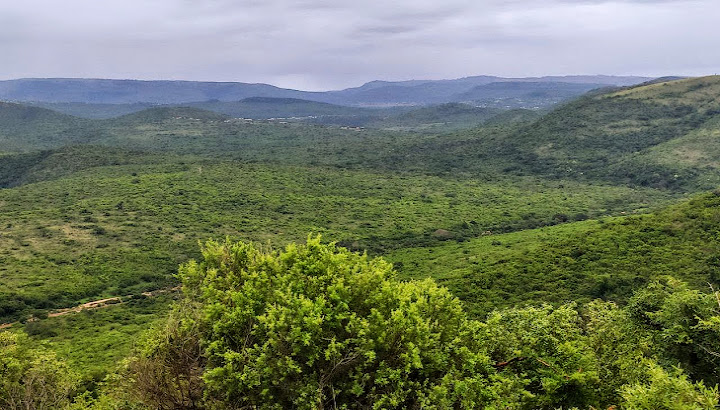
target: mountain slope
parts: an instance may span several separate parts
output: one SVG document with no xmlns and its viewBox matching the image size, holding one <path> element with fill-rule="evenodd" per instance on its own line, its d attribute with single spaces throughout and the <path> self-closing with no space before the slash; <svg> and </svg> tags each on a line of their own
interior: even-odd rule
<svg viewBox="0 0 720 410">
<path fill-rule="evenodd" d="M 380 115 L 383 111 L 354 107 L 342 106 L 321 102 L 292 98 L 251 97 L 238 101 L 231 102 L 217 101 L 198 102 L 186 104 L 190 106 L 220 113 L 234 117 L 254 119 L 329 117 L 341 116 L 348 117 L 367 117 Z"/>
<path fill-rule="evenodd" d="M 495 308 L 525 303 L 587 301 L 597 298 L 622 302 L 636 289 L 663 275 L 670 275 L 684 279 L 698 288 L 706 288 L 707 284 L 720 282 L 720 243 L 716 240 L 720 229 L 720 192 L 699 195 L 690 200 L 649 215 L 579 222 L 503 235 L 491 235 L 460 243 L 450 242 L 436 247 L 398 250 L 387 257 L 398 265 L 405 277 L 434 277 L 471 305 L 477 313 L 486 313 Z"/>
<path fill-rule="evenodd" d="M 410 111 L 385 118 L 382 120 L 370 123 L 369 126 L 389 129 L 418 130 L 429 130 L 434 131 L 438 129 L 442 131 L 476 127 L 501 114 L 502 110 L 491 108 L 476 107 L 471 105 L 458 103 L 448 103 L 415 109 Z"/>
<path fill-rule="evenodd" d="M 543 108 L 577 97 L 591 90 L 604 87 L 604 84 L 586 83 L 538 82 L 524 82 L 508 81 L 506 82 L 497 82 L 475 87 L 466 92 L 453 96 L 452 99 L 458 101 L 471 101 L 476 104 L 498 107 L 510 107 Z"/>
<path fill-rule="evenodd" d="M 496 84 L 496 93 L 503 90 L 503 83 L 517 84 L 513 87 L 532 89 L 534 83 L 534 89 L 543 88 L 543 85 L 559 84 L 567 90 L 572 90 L 572 96 L 577 96 L 588 90 L 604 86 L 624 86 L 637 84 L 650 80 L 649 78 L 637 77 L 583 76 L 520 78 L 508 78 L 489 76 L 474 76 L 451 80 L 420 80 L 395 82 L 379 81 L 373 81 L 360 87 L 327 93 L 337 101 L 343 101 L 347 104 L 368 105 L 411 104 L 417 105 L 434 104 L 450 102 L 462 102 L 474 100 L 462 95 L 476 88 Z M 529 108 L 534 105 L 530 104 L 518 104 L 518 107 Z"/>
<path fill-rule="evenodd" d="M 106 119 L 113 118 L 144 110 L 149 108 L 153 108 L 156 104 L 146 103 L 111 104 L 95 103 L 59 102 L 25 102 L 24 100 L 23 105 L 30 105 L 48 109 L 65 114 L 77 117 L 89 119 Z"/>
<path fill-rule="evenodd" d="M 464 172 L 473 174 L 498 171 L 624 184 L 690 191 L 713 189 L 720 181 L 717 170 L 720 159 L 720 150 L 715 137 L 720 125 L 720 77 L 714 76 L 639 86 L 605 93 L 593 93 L 559 107 L 533 122 L 494 131 L 488 129 L 467 131 L 422 141 L 401 153 L 393 153 L 392 163 L 400 167 L 423 163 L 443 172 Z"/>
<path fill-rule="evenodd" d="M 664 151 L 665 143 L 679 149 L 685 135 L 692 134 L 712 135 L 720 115 L 720 77 L 715 76 L 653 84 L 584 98 L 569 104 L 553 112 L 514 135 L 510 144 L 523 164 L 530 169 L 546 171 L 561 175 L 587 176 L 621 182 L 664 187 L 676 187 L 698 183 L 697 176 L 707 170 L 683 168 L 658 159 L 657 151 Z M 720 158 L 720 152 L 713 151 L 711 144 L 704 154 L 712 158 Z"/>
<path fill-rule="evenodd" d="M 254 84 L 230 82 L 159 81 L 96 79 L 25 79 L 0 81 L 0 99 L 22 101 L 108 103 L 114 104 L 123 103 L 140 103 L 173 104 L 216 99 L 226 101 L 239 100 L 250 97 L 266 97 L 299 98 L 316 93 L 284 89 L 265 84 Z"/>
<path fill-rule="evenodd" d="M 228 116 L 199 108 L 189 107 L 164 106 L 160 107 L 150 108 L 137 112 L 129 114 L 102 122 L 98 122 L 98 124 L 111 124 L 115 125 L 122 124 L 134 124 L 132 125 L 142 124 L 157 123 L 175 119 L 184 119 L 206 121 L 223 121 L 229 118 Z"/>
<path fill-rule="evenodd" d="M 28 153 L 0 155 L 0 188 L 10 188 L 32 183 L 57 179 L 90 168 L 105 166 L 113 166 L 135 164 L 143 164 L 166 161 L 166 158 L 135 151 L 128 151 L 107 147 L 85 145 L 69 146 L 51 150 L 35 151 Z"/>
<path fill-rule="evenodd" d="M 590 186 L 569 182 L 561 183 L 529 178 L 507 178 L 495 181 L 461 180 L 419 175 L 340 169 L 331 167 L 254 164 L 214 159 L 137 154 L 99 149 L 94 151 L 83 148 L 54 151 L 36 159 L 20 177 L 27 184 L 0 191 L 0 279 L 0 324 L 30 310 L 73 306 L 91 298 L 135 294 L 169 285 L 180 262 L 197 253 L 197 240 L 229 236 L 260 241 L 271 239 L 278 241 L 299 240 L 314 231 L 358 249 L 384 250 L 423 243 L 437 244 L 444 239 L 432 233 L 452 228 L 461 221 L 511 230 L 547 224 L 557 213 L 612 212 L 646 206 L 649 197 L 654 202 L 668 199 L 663 193 L 619 187 Z M 567 190 L 577 193 L 568 197 Z"/>
<path fill-rule="evenodd" d="M 640 83 L 650 78 L 634 77 L 585 76 L 563 77 L 549 77 L 522 79 L 509 79 L 487 76 L 477 76 L 451 80 L 438 80 L 394 82 L 375 81 L 360 87 L 328 92 L 311 92 L 280 88 L 266 84 L 254 84 L 231 82 L 157 81 L 96 79 L 25 79 L 0 81 L 0 99 L 15 101 L 31 101 L 45 103 L 70 102 L 74 103 L 117 104 L 149 103 L 156 104 L 180 104 L 208 100 L 236 101 L 252 97 L 293 98 L 345 105 L 406 104 L 420 104 L 450 102 L 449 97 L 469 90 L 478 85 L 501 81 L 573 82 L 614 85 L 626 85 Z"/>
<path fill-rule="evenodd" d="M 10 103 L 0 102 L 0 152 L 8 152 L 25 151 L 31 149 L 52 148 L 67 144 L 84 141 L 86 136 L 85 131 L 87 121 L 74 117 L 62 114 L 46 109 Z"/>
</svg>

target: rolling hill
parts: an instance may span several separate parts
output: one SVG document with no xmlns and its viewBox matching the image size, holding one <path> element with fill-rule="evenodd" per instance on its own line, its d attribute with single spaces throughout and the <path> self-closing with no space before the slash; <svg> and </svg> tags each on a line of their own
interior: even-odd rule
<svg viewBox="0 0 720 410">
<path fill-rule="evenodd" d="M 437 244 L 447 239 L 440 233 L 467 224 L 510 232 L 554 223 L 556 213 L 597 215 L 645 208 L 671 198 L 661 192 L 514 177 L 488 181 L 466 180 L 368 170 L 352 170 L 322 166 L 230 161 L 204 157 L 183 157 L 80 147 L 46 152 L 34 158 L 22 157 L 27 165 L 14 179 L 16 187 L 0 190 L 0 261 L 0 301 L 0 319 L 15 319 L 38 309 L 69 307 L 93 298 L 136 294 L 170 285 L 178 263 L 197 253 L 197 240 L 225 236 L 262 241 L 272 238 L 279 241 L 300 240 L 310 232 L 320 232 L 357 250 L 368 249 L 375 253 L 408 246 Z"/>
<path fill-rule="evenodd" d="M 391 162 L 400 167 L 423 163 L 435 169 L 453 173 L 460 172 L 480 173 L 501 169 L 505 172 L 597 181 L 691 191 L 713 189 L 720 181 L 716 171 L 720 154 L 715 138 L 720 120 L 720 77 L 716 76 L 649 84 L 605 93 L 594 93 L 563 105 L 532 122 L 490 133 L 486 130 L 472 130 L 422 141 L 401 153 L 394 153 Z"/>
<path fill-rule="evenodd" d="M 501 114 L 503 110 L 490 108 L 476 107 L 471 105 L 458 103 L 445 103 L 411 110 L 407 112 L 386 117 L 380 120 L 369 122 L 366 126 L 377 128 L 396 130 L 429 131 L 444 132 L 460 129 L 477 127 Z M 500 117 L 495 120 L 500 122 Z"/>
<path fill-rule="evenodd" d="M 640 83 L 651 79 L 639 77 L 586 76 L 550 77 L 515 79 L 487 76 L 476 76 L 452 80 L 432 80 L 389 82 L 385 81 L 374 81 L 359 87 L 327 92 L 311 92 L 280 88 L 270 85 L 227 82 L 154 81 L 97 79 L 24 79 L 0 81 L 0 100 L 21 101 L 45 103 L 135 104 L 140 103 L 163 104 L 182 104 L 194 102 L 216 100 L 226 102 L 238 101 L 253 97 L 290 98 L 344 105 L 419 105 L 457 101 L 451 97 L 468 91 L 477 86 L 495 82 L 514 81 L 582 83 L 622 86 Z"/>
<path fill-rule="evenodd" d="M 23 104 L 36 106 L 83 118 L 94 119 L 109 119 L 161 106 L 168 107 L 174 107 L 181 106 L 202 109 L 237 118 L 259 119 L 282 118 L 292 118 L 299 120 L 331 121 L 337 117 L 352 119 L 374 119 L 394 113 L 398 109 L 367 109 L 356 107 L 343 106 L 315 101 L 292 98 L 266 97 L 250 97 L 237 101 L 222 101 L 217 99 L 205 101 L 198 101 L 164 105 L 148 103 L 116 104 L 86 103 L 58 102 L 54 103 L 28 102 Z"/>
<path fill-rule="evenodd" d="M 434 277 L 467 302 L 477 314 L 485 314 L 499 306 L 510 306 L 548 302 L 563 303 L 570 300 L 584 302 L 598 298 L 624 303 L 633 291 L 665 275 L 681 278 L 697 288 L 706 288 L 708 283 L 717 283 L 720 279 L 720 245 L 716 239 L 720 228 L 720 191 L 699 195 L 653 214 L 584 221 L 502 235 L 489 235 L 464 242 L 449 242 L 439 246 L 398 250 L 387 256 L 397 264 L 404 278 Z"/>
<path fill-rule="evenodd" d="M 471 102 L 476 105 L 503 108 L 546 108 L 567 100 L 575 98 L 591 90 L 608 87 L 602 84 L 584 83 L 540 82 L 522 82 L 509 81 L 505 82 L 498 82 L 477 86 L 466 92 L 453 96 L 452 100 Z"/>
<path fill-rule="evenodd" d="M 371 110 L 342 106 L 314 101 L 291 98 L 252 97 L 235 102 L 210 101 L 204 102 L 190 103 L 191 106 L 221 113 L 238 118 L 263 119 L 276 118 L 340 116 L 368 116 L 375 113 L 375 110 Z"/>
<path fill-rule="evenodd" d="M 561 175 L 584 176 L 613 181 L 665 187 L 679 187 L 698 184 L 707 190 L 718 182 L 711 177 L 714 158 L 720 158 L 720 152 L 713 150 L 714 143 L 707 144 L 701 154 L 693 151 L 690 141 L 702 139 L 710 143 L 720 115 L 720 77 L 716 76 L 652 84 L 611 93 L 586 97 L 562 107 L 515 134 L 509 144 L 524 164 L 531 169 L 545 170 Z M 685 159 L 684 163 L 661 161 L 662 153 L 674 152 Z"/>
<path fill-rule="evenodd" d="M 25 151 L 36 149 L 52 148 L 73 143 L 82 142 L 86 136 L 85 132 L 87 121 L 47 109 L 16 104 L 0 102 L 0 152 L 10 152 Z"/>
<path fill-rule="evenodd" d="M 720 79 L 709 77 L 653 83 L 595 92 L 551 110 L 501 110 L 451 103 L 389 111 L 346 107 L 288 97 L 254 97 L 230 101 L 217 100 L 176 105 L 134 104 L 133 111 L 112 119 L 82 119 L 40 108 L 11 104 L 0 104 L 0 328 L 18 320 L 3 334 L 27 332 L 27 345 L 48 346 L 80 373 L 89 397 L 101 392 L 101 381 L 137 346 L 138 334 L 165 318 L 175 297 L 177 265 L 202 255 L 196 244 L 209 238 L 284 243 L 301 241 L 313 232 L 350 249 L 388 257 L 403 279 L 435 278 L 469 307 L 469 317 L 482 318 L 494 309 L 549 303 L 541 308 L 494 313 L 493 326 L 516 314 L 577 311 L 577 318 L 584 320 L 597 297 L 623 305 L 633 292 L 667 273 L 687 281 L 692 288 L 683 297 L 720 279 L 717 243 L 720 201 L 717 191 L 697 193 L 714 185 L 720 160 L 718 102 Z M 372 129 L 316 125 L 265 118 L 272 113 L 364 119 Z M 539 80 L 498 85 L 495 78 L 461 80 L 462 87 L 504 88 L 521 94 L 530 88 L 551 92 L 558 82 Z M 404 83 L 370 83 L 355 92 L 382 93 L 393 87 L 440 92 L 441 85 L 417 81 Z M 123 304 L 58 316 L 54 311 L 105 298 L 119 298 Z M 562 381 L 568 378 L 546 365 L 548 356 L 535 360 L 515 360 L 510 366 L 533 365 Z M 502 373 L 514 355 L 502 353 L 486 365 Z M 120 106 L 69 104 L 76 110 L 120 111 Z M 584 87 L 588 78 L 565 78 L 562 87 Z M 585 377 L 590 371 L 573 363 L 572 374 Z M 584 322 L 578 321 L 578 337 L 587 338 Z M 487 338 L 505 344 L 505 336 Z M 234 117 L 256 116 L 261 119 L 245 120 Z M 668 367 L 679 363 L 670 355 Z"/>
</svg>

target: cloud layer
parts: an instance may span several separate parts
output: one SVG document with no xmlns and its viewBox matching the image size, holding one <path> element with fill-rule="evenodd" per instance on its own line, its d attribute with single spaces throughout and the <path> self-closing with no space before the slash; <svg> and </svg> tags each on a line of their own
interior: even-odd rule
<svg viewBox="0 0 720 410">
<path fill-rule="evenodd" d="M 263 82 L 300 89 L 326 89 L 350 86 L 374 79 L 450 78 L 482 74 L 513 76 L 572 74 L 703 75 L 720 71 L 720 49 L 716 45 L 716 21 L 720 13 L 720 3 L 715 0 L 443 0 L 350 1 L 346 0 L 103 0 L 29 0 L 0 3 L 0 77 L 91 77 Z"/>
</svg>

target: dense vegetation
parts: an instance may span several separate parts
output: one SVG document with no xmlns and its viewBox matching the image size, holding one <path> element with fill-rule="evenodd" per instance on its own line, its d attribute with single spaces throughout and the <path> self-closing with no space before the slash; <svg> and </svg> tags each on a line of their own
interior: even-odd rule
<svg viewBox="0 0 720 410">
<path fill-rule="evenodd" d="M 599 300 L 583 305 L 542 306 L 494 311 L 483 322 L 468 317 L 458 299 L 432 281 L 398 282 L 389 263 L 320 243 L 319 238 L 310 238 L 305 245 L 291 245 L 281 252 L 253 244 L 208 242 L 203 249 L 203 261 L 186 263 L 179 271 L 185 297 L 165 322 L 149 333 L 114 381 L 100 388 L 100 396 L 80 395 L 74 399 L 76 408 L 270 408 L 483 408 L 550 409 L 559 407 L 602 408 L 619 405 L 631 409 L 709 409 L 718 404 L 718 391 L 705 386 L 719 381 L 717 361 L 720 348 L 720 294 L 695 291 L 669 277 L 635 293 L 625 308 Z M 78 386 L 71 372 L 54 373 L 65 364 L 44 351 L 26 351 L 16 335 L 6 333 L 0 341 L 6 363 L 0 399 L 15 409 L 38 397 L 51 398 L 57 409 L 69 401 L 70 392 Z"/>
<path fill-rule="evenodd" d="M 179 263 L 196 254 L 196 243 L 213 235 L 258 240 L 299 240 L 310 231 L 326 234 L 355 249 L 369 249 L 377 253 L 400 247 L 435 244 L 448 239 L 477 236 L 488 230 L 510 231 L 560 223 L 567 216 L 578 218 L 642 209 L 666 197 L 653 191 L 541 181 L 534 178 L 514 178 L 485 182 L 326 168 L 196 161 L 127 153 L 116 160 L 124 165 L 91 167 L 97 152 L 90 150 L 85 166 L 76 164 L 70 175 L 0 191 L 1 264 L 0 319 L 19 319 L 31 309 L 64 308 L 93 298 L 134 294 L 172 285 L 172 274 Z M 75 150 L 62 150 L 46 157 L 45 163 L 57 176 L 68 170 L 55 169 L 67 155 L 83 156 Z M 36 167 L 24 180 L 41 180 L 49 174 Z"/>
<path fill-rule="evenodd" d="M 473 130 L 421 141 L 394 155 L 391 160 L 400 168 L 418 163 L 430 164 L 434 170 L 455 173 L 481 174 L 489 171 L 541 175 L 552 178 L 570 179 L 688 191 L 711 190 L 719 183 L 717 169 L 720 153 L 717 149 L 717 126 L 720 119 L 720 105 L 717 96 L 720 91 L 720 77 L 706 77 L 656 84 L 608 93 L 592 94 L 571 102 L 528 124 L 497 130 Z"/>
<path fill-rule="evenodd" d="M 717 178 L 720 79 L 711 77 L 594 93 L 548 113 L 518 110 L 501 112 L 453 104 L 393 114 L 365 129 L 278 121 L 239 120 L 195 107 L 158 107 L 107 120 L 79 119 L 40 108 L 9 104 L 0 105 L 0 324 L 14 322 L 9 330 L 0 330 L 1 408 L 240 408 L 244 406 L 328 408 L 485 407 L 508 408 L 711 408 L 717 402 L 718 308 L 715 292 L 720 275 L 717 242 L 720 224 Z M 315 240 L 277 252 L 264 243 L 301 242 L 309 233 L 320 234 L 350 251 Z M 255 107 L 285 103 L 288 109 L 312 109 L 304 101 L 251 99 Z M 74 313 L 57 310 L 104 298 L 111 301 Z M 199 240 L 231 238 L 197 250 Z M 352 252 L 382 255 L 394 265 Z M 184 297 L 172 290 L 182 281 Z M 336 108 L 314 103 L 317 110 Z"/>
<path fill-rule="evenodd" d="M 394 262 L 404 277 L 435 277 L 471 306 L 471 311 L 484 314 L 500 306 L 514 306 L 519 304 L 549 302 L 560 303 L 571 300 L 586 302 L 598 298 L 625 303 L 634 290 L 663 276 L 670 275 L 683 279 L 697 288 L 720 282 L 719 245 L 717 240 L 720 229 L 720 195 L 716 192 L 695 197 L 691 200 L 650 215 L 600 219 L 502 235 L 491 235 L 459 243 L 447 243 L 433 247 L 398 250 L 388 255 L 388 259 Z M 437 266 L 443 266 L 442 274 L 437 272 Z"/>
</svg>

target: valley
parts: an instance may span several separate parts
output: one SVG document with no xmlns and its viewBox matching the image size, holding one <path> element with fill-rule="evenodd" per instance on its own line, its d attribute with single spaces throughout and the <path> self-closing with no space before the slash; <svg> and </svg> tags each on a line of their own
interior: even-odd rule
<svg viewBox="0 0 720 410">
<path fill-rule="evenodd" d="M 223 275 L 282 284 L 277 293 L 296 288 L 278 275 L 262 279 L 265 266 L 291 266 L 290 273 L 315 284 L 296 268 L 354 261 L 346 270 L 386 275 L 377 280 L 400 296 L 420 294 L 457 313 L 447 323 L 467 323 L 486 341 L 471 340 L 486 358 L 473 357 L 488 374 L 488 397 L 502 397 L 502 385 L 530 392 L 507 405 L 541 409 L 558 403 L 575 406 L 616 404 L 622 389 L 651 379 L 647 373 L 633 380 L 632 363 L 609 357 L 605 346 L 632 351 L 626 356 L 659 366 L 653 377 L 671 377 L 674 365 L 690 376 L 689 390 L 706 393 L 720 380 L 716 357 L 719 313 L 713 304 L 720 279 L 720 143 L 720 76 L 648 82 L 625 79 L 625 83 L 564 82 L 459 80 L 449 83 L 369 83 L 359 89 L 314 95 L 265 88 L 256 95 L 235 86 L 207 85 L 217 94 L 194 94 L 169 81 L 158 96 L 135 102 L 133 95 L 153 95 L 147 84 L 115 101 L 44 101 L 40 91 L 24 96 L 35 101 L 0 103 L 0 323 L 18 322 L 4 331 L 65 361 L 77 375 L 76 390 L 88 392 L 82 400 L 109 400 L 113 377 L 122 377 L 124 357 L 144 357 L 153 334 L 175 318 L 205 312 L 191 321 L 213 338 L 230 331 L 208 320 L 216 315 L 231 324 L 237 318 L 223 309 L 241 304 L 243 288 L 222 280 Z M 541 107 L 503 104 L 467 105 L 446 97 L 472 91 L 488 98 L 524 98 L 526 91 L 554 101 Z M 387 88 L 403 88 L 408 101 L 432 106 L 376 108 Z M 60 315 L 50 313 L 103 299 L 123 298 L 121 304 Z M 343 287 L 357 279 L 351 275 L 326 279 L 349 298 L 362 297 Z M 350 251 L 382 258 L 393 265 L 385 273 L 384 262 L 368 262 Z M 530 322 L 544 329 L 567 326 L 538 335 L 525 335 Z M 430 87 L 438 99 L 426 102 L 417 93 Z M 234 336 L 226 336 L 213 350 L 235 342 Z M 58 80 L 53 86 L 69 92 L 74 88 Z M 569 392 L 596 390 L 578 399 Z M 624 333 L 613 325 L 643 329 Z M 504 372 L 518 361 L 523 370 Z M 298 303 L 314 317 L 308 301 Z M 254 242 L 258 249 L 232 244 Z M 269 292 L 263 299 L 281 305 Z M 538 342 L 552 333 L 557 341 Z M 163 292 L 181 285 L 184 292 Z M 290 243 L 306 244 L 277 251 Z M 213 372 L 207 383 L 222 379 Z M 467 93 L 466 101 L 481 101 Z"/>
</svg>

